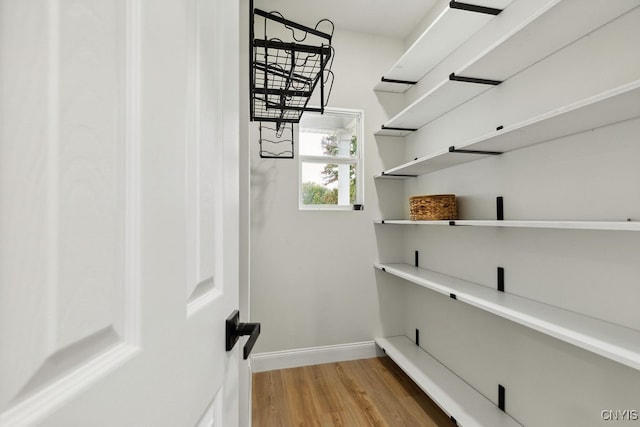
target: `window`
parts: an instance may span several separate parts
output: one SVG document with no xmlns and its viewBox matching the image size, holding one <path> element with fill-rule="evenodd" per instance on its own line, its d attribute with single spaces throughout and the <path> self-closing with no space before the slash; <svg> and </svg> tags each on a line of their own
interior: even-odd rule
<svg viewBox="0 0 640 427">
<path fill-rule="evenodd" d="M 305 112 L 299 123 L 298 133 L 300 176 L 299 205 L 300 209 L 358 209 L 363 205 L 362 154 L 362 120 L 363 112 L 355 110 L 331 109 L 326 108 L 324 114 Z"/>
</svg>

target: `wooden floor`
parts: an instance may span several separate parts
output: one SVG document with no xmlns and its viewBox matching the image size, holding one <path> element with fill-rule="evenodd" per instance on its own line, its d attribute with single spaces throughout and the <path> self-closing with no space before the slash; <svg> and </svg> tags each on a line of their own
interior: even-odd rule
<svg viewBox="0 0 640 427">
<path fill-rule="evenodd" d="M 257 373 L 253 375 L 253 427 L 332 426 L 358 427 L 363 426 L 415 427 L 424 426 L 454 426 L 449 418 L 387 357 L 382 357 Z"/>
</svg>

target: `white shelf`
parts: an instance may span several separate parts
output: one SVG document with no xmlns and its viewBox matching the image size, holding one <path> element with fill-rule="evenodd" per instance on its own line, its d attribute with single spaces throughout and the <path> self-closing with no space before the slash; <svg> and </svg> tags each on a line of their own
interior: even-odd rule
<svg viewBox="0 0 640 427">
<path fill-rule="evenodd" d="M 612 231 L 640 231 L 640 222 L 634 221 L 554 221 L 508 220 L 459 220 L 451 221 L 447 220 L 431 221 L 391 220 L 377 220 L 373 223 L 382 224 L 411 225 L 462 226 L 498 227 L 515 228 L 537 228 L 560 229 L 597 230 Z"/>
<path fill-rule="evenodd" d="M 495 16 L 490 14 L 453 8 L 449 4 L 413 44 L 382 78 L 399 81 L 417 82 L 427 73 Z M 405 84 L 394 82 L 387 82 L 383 80 L 373 88 L 378 91 L 402 93 L 413 85 Z M 503 10 L 512 0 L 470 0 L 463 3 Z"/>
<path fill-rule="evenodd" d="M 502 411 L 492 402 L 474 389 L 428 353 L 404 336 L 375 338 L 376 343 L 426 394 L 448 414 L 456 419 L 459 426 L 478 426 L 497 427 L 522 426 L 518 422 Z"/>
<path fill-rule="evenodd" d="M 376 268 L 429 289 L 449 296 L 454 295 L 458 301 L 463 302 L 576 346 L 640 371 L 640 331 L 614 324 L 514 295 L 432 271 L 405 264 L 375 264 Z"/>
<path fill-rule="evenodd" d="M 387 128 L 408 129 L 418 129 L 440 116 L 480 94 L 492 87 L 487 85 L 464 83 L 445 80 L 433 88 L 424 95 L 403 110 L 382 126 Z M 404 130 L 392 131 L 385 129 L 380 129 L 374 133 L 375 135 L 392 136 L 405 136 L 408 132 Z"/>
<path fill-rule="evenodd" d="M 506 152 L 624 121 L 640 117 L 640 79 L 630 83 L 558 109 L 484 135 L 455 147 L 456 150 L 470 150 L 500 152 Z M 438 170 L 486 157 L 486 154 L 470 154 L 454 152 L 447 150 L 425 156 L 385 171 L 375 178 L 387 178 L 389 174 L 399 179 L 426 174 Z"/>
<path fill-rule="evenodd" d="M 380 173 L 382 174 L 376 175 L 375 174 L 374 179 L 386 179 L 399 180 L 403 180 L 408 179 L 408 178 L 417 176 L 418 175 L 413 176 L 407 175 L 398 175 L 388 174 L 385 172 Z"/>
<path fill-rule="evenodd" d="M 504 81 L 521 71 L 621 15 L 638 6 L 638 2 L 633 0 L 606 2 L 599 0 L 552 0 L 546 6 L 460 69 L 454 73 L 458 76 Z M 491 85 L 460 82 L 445 80 L 429 91 L 387 122 L 384 127 L 418 129 L 437 118 L 476 96 L 490 89 Z M 580 10 L 589 10 L 589 13 L 575 13 Z M 564 24 L 571 21 L 571 25 Z M 384 133 L 389 136 L 389 132 Z"/>
<path fill-rule="evenodd" d="M 403 137 L 408 135 L 415 131 L 417 129 L 410 129 L 390 128 L 386 128 L 383 126 L 382 128 L 375 132 L 375 135 L 384 136 Z"/>
</svg>

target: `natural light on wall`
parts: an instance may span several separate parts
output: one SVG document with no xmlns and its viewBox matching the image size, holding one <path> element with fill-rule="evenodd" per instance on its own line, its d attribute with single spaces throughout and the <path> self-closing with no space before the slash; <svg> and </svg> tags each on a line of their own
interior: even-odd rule
<svg viewBox="0 0 640 427">
<path fill-rule="evenodd" d="M 356 110 L 334 109 L 326 109 L 324 114 L 306 112 L 302 117 L 299 124 L 298 133 L 300 175 L 299 188 L 299 209 L 336 209 L 340 210 L 361 209 L 363 205 L 363 184 L 361 176 L 363 168 L 362 159 L 362 121 L 363 112 Z"/>
</svg>

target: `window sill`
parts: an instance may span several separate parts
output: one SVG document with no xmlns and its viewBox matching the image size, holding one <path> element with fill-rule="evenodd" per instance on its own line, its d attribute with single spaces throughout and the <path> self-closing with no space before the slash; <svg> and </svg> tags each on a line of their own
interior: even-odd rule
<svg viewBox="0 0 640 427">
<path fill-rule="evenodd" d="M 299 205 L 299 210 L 302 211 L 360 211 L 364 210 L 364 205 L 356 205 L 360 207 L 358 210 L 354 207 L 355 205 Z"/>
</svg>

